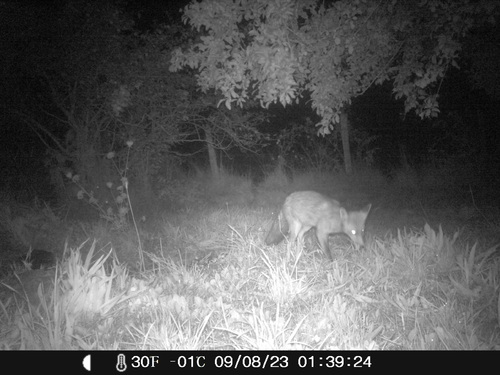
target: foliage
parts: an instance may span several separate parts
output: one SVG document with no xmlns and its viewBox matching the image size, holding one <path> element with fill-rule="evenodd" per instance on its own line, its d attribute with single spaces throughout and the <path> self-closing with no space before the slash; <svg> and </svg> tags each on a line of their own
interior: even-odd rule
<svg viewBox="0 0 500 375">
<path fill-rule="evenodd" d="M 128 166 L 126 165 L 121 169 L 115 164 L 116 171 L 120 178 L 121 184 L 115 187 L 110 180 L 105 185 L 112 197 L 112 202 L 107 201 L 103 202 L 99 200 L 100 197 L 92 190 L 88 190 L 85 186 L 89 184 L 80 184 L 80 176 L 69 171 L 66 172 L 66 177 L 79 188 L 77 194 L 77 198 L 81 200 L 85 200 L 88 204 L 98 212 L 100 217 L 108 222 L 112 223 L 115 228 L 123 227 L 127 222 L 127 217 L 131 206 L 128 191 L 128 181 L 127 174 Z M 112 162 L 115 156 L 115 152 L 109 152 L 105 157 Z M 130 151 L 133 142 L 129 141 L 127 145 Z"/>
<path fill-rule="evenodd" d="M 310 92 L 313 108 L 321 117 L 321 133 L 328 133 L 339 120 L 339 110 L 354 97 L 363 93 L 374 83 L 381 83 L 389 79 L 393 81 L 395 97 L 405 99 L 405 111 L 415 110 L 421 117 L 435 117 L 439 111 L 437 102 L 440 83 L 450 65 L 457 67 L 462 38 L 475 26 L 494 21 L 499 8 L 495 2 L 486 0 L 477 2 L 428 0 L 418 2 L 394 1 L 336 1 L 258 0 L 252 1 L 207 0 L 199 2 L 191 2 L 184 10 L 183 20 L 200 33 L 199 38 L 184 50 L 177 49 L 171 58 L 171 69 L 176 72 L 186 66 L 197 71 L 197 82 L 204 92 L 215 87 L 223 96 L 222 102 L 229 108 L 235 103 L 240 106 L 251 97 L 255 97 L 265 107 L 277 102 L 285 106 L 300 98 L 304 90 Z"/>
<path fill-rule="evenodd" d="M 132 20 L 112 1 L 90 3 L 75 0 L 62 4 L 50 6 L 41 4 L 24 7 L 14 5 L 7 8 L 15 20 L 26 16 L 34 20 L 38 14 L 39 20 L 31 25 L 21 22 L 17 38 L 8 39 L 3 69 L 7 87 L 13 88 L 6 100 L 5 112 L 15 121 L 27 124 L 38 136 L 49 152 L 44 165 L 50 170 L 51 182 L 57 187 L 59 199 L 65 195 L 68 184 L 63 175 L 68 171 L 79 176 L 79 185 L 99 202 L 114 200 L 105 185 L 111 183 L 115 186 L 121 185 L 121 177 L 114 164 L 121 169 L 126 165 L 132 189 L 143 199 L 151 199 L 154 176 L 198 152 L 203 151 L 205 145 L 204 130 L 210 129 L 213 134 L 214 146 L 226 151 L 233 147 L 254 151 L 264 140 L 256 128 L 264 121 L 263 117 L 255 113 L 232 112 L 213 110 L 215 99 L 203 98 L 196 91 L 195 81 L 189 74 L 171 73 L 165 66 L 164 60 L 172 48 L 186 41 L 190 34 L 177 24 L 159 26 L 152 32 L 139 33 L 134 30 Z M 134 149 L 126 148 L 126 142 L 134 140 Z M 113 160 L 106 158 L 111 149 L 114 153 Z M 52 21 L 53 28 L 44 27 Z M 22 60 L 22 64 L 16 64 L 17 59 Z M 43 37 L 35 38 L 37 33 Z"/>
<path fill-rule="evenodd" d="M 47 156 L 44 163 L 51 175 L 51 181 L 58 189 L 60 199 L 66 187 L 63 175 L 68 169 L 80 176 L 79 182 L 87 191 L 106 191 L 105 185 L 110 182 L 118 185 L 120 176 L 114 173 L 113 165 L 104 156 L 112 149 L 116 149 L 118 157 L 123 160 L 126 149 L 125 144 L 127 133 L 113 117 L 108 102 L 118 75 L 122 72 L 121 65 L 129 61 L 134 39 L 130 35 L 132 24 L 129 18 L 111 2 L 87 3 L 80 1 L 72 1 L 62 4 L 52 5 L 34 4 L 24 7 L 15 4 L 9 7 L 10 15 L 17 19 L 26 16 L 38 19 L 30 25 L 21 24 L 19 32 L 8 41 L 6 52 L 6 68 L 4 72 L 7 84 L 18 88 L 11 92 L 11 99 L 16 105 L 9 105 L 11 101 L 6 101 L 6 114 L 14 121 L 26 124 L 36 133 L 47 149 Z M 13 64 L 16 59 L 22 60 L 23 64 Z M 118 151 L 114 143 L 123 145 Z M 106 201 L 105 194 L 98 199 Z"/>
<path fill-rule="evenodd" d="M 333 136 L 318 138 L 309 118 L 304 124 L 292 123 L 285 129 L 281 130 L 278 136 L 277 143 L 280 152 L 280 156 L 283 160 L 282 163 L 286 163 L 286 168 L 295 171 L 314 169 L 324 171 L 330 171 L 341 167 L 342 161 L 338 159 L 341 154 L 340 136 L 338 132 L 333 132 Z"/>
<path fill-rule="evenodd" d="M 50 171 L 52 184 L 58 187 L 59 198 L 63 197 L 67 186 L 63 174 L 69 169 L 80 177 L 79 183 L 99 201 L 112 200 L 105 187 L 109 182 L 120 186 L 120 177 L 106 156 L 112 149 L 115 154 L 113 161 L 120 166 L 127 166 L 132 189 L 143 199 L 151 199 L 154 177 L 198 152 L 206 150 L 205 130 L 212 133 L 213 147 L 227 152 L 234 147 L 254 152 L 265 140 L 257 128 L 264 120 L 263 116 L 251 111 L 229 112 L 214 108 L 216 100 L 211 96 L 200 98 L 194 79 L 188 74 L 172 73 L 166 68 L 165 59 L 174 47 L 184 42 L 192 35 L 177 24 L 157 26 L 153 32 L 137 33 L 130 18 L 112 0 L 93 4 L 75 0 L 67 3 L 53 6 L 53 12 L 59 16 L 52 29 L 46 29 L 37 22 L 26 36 L 10 42 L 5 71 L 16 77 L 28 74 L 32 79 L 23 82 L 22 90 L 29 93 L 22 98 L 21 89 L 9 100 L 18 104 L 5 110 L 14 119 L 29 125 L 48 149 L 45 165 Z M 52 20 L 48 6 L 38 5 L 26 9 L 11 7 L 20 19 L 23 13 L 30 15 L 40 10 L 42 20 Z M 40 45 L 30 39 L 37 30 L 46 37 L 37 41 L 47 48 L 39 52 Z M 13 62 L 18 55 L 26 57 L 22 66 L 16 67 Z M 135 141 L 133 150 L 124 146 L 129 139 Z M 22 44 L 25 48 L 17 52 L 16 43 Z M 16 88 L 18 79 L 7 82 Z"/>
<path fill-rule="evenodd" d="M 324 172 L 338 170 L 342 168 L 342 159 L 338 156 L 342 154 L 340 132 L 335 128 L 329 137 L 317 137 L 316 131 L 312 124 L 312 120 L 307 117 L 304 123 L 291 122 L 287 128 L 281 130 L 277 137 L 276 142 L 279 152 L 279 162 L 281 166 L 294 171 L 315 170 Z M 375 136 L 368 136 L 365 132 L 355 129 L 351 131 L 351 141 L 356 160 L 368 166 L 374 164 L 374 155 L 378 150 L 371 145 L 376 138 Z"/>
</svg>

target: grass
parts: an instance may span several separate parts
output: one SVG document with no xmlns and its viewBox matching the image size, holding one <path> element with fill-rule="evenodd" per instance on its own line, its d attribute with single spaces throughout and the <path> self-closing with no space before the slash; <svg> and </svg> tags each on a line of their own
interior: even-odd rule
<svg viewBox="0 0 500 375">
<path fill-rule="evenodd" d="M 375 224 L 366 248 L 358 251 L 342 236 L 331 237 L 330 244 L 334 261 L 330 262 L 318 248 L 312 234 L 305 235 L 305 248 L 286 262 L 286 243 L 271 247 L 265 246 L 262 240 L 270 224 L 272 207 L 268 204 L 240 205 L 222 204 L 202 207 L 190 206 L 138 228 L 142 243 L 144 263 L 138 268 L 137 238 L 134 227 L 113 232 L 96 223 L 76 232 L 54 269 L 30 271 L 20 267 L 2 278 L 0 288 L 0 349 L 9 350 L 27 349 L 193 350 L 344 349 L 463 350 L 500 348 L 500 262 L 498 246 L 476 241 L 469 235 L 464 239 L 459 231 L 445 231 L 438 225 L 410 229 L 399 226 L 382 233 L 380 220 L 376 210 L 370 219 Z"/>
<path fill-rule="evenodd" d="M 334 261 L 329 263 L 317 249 L 306 249 L 296 258 L 285 263 L 285 246 L 265 247 L 256 233 L 246 231 L 249 222 L 265 220 L 266 213 L 236 210 L 226 217 L 214 215 L 225 238 L 214 247 L 208 226 L 200 226 L 200 233 L 192 233 L 193 237 L 208 237 L 206 244 L 212 252 L 209 256 L 191 259 L 188 265 L 163 254 L 146 253 L 151 265 L 149 270 L 132 275 L 110 255 L 94 257 L 95 243 L 91 245 L 86 257 L 81 256 L 83 246 L 69 250 L 55 270 L 50 294 L 37 289 L 39 303 L 27 303 L 23 293 L 4 293 L 1 304 L 0 348 L 5 349 L 191 349 L 440 349 L 498 349 L 499 341 L 497 297 L 499 289 L 499 258 L 494 256 L 497 247 L 479 253 L 475 245 L 460 249 L 456 245 L 457 236 L 448 237 L 439 229 L 433 230 L 427 225 L 423 231 L 402 231 L 384 238 L 375 237 L 365 251 L 357 251 L 341 239 L 333 239 Z M 4 281 L 10 290 L 17 289 Z M 193 216 L 193 222 L 202 220 Z"/>
</svg>

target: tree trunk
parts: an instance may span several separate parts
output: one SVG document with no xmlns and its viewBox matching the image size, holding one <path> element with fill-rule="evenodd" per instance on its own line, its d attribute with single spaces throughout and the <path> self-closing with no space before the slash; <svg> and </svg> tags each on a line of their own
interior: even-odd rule
<svg viewBox="0 0 500 375">
<path fill-rule="evenodd" d="M 214 147 L 213 146 L 213 138 L 210 129 L 205 129 L 205 134 L 208 153 L 209 161 L 210 168 L 212 175 L 213 178 L 218 179 L 219 177 L 219 168 L 217 162 L 216 152 Z"/>
<path fill-rule="evenodd" d="M 342 140 L 344 158 L 344 162 L 345 170 L 347 175 L 352 175 L 352 162 L 350 149 L 349 134 L 349 121 L 347 113 L 343 110 L 340 115 L 341 136 Z"/>
</svg>

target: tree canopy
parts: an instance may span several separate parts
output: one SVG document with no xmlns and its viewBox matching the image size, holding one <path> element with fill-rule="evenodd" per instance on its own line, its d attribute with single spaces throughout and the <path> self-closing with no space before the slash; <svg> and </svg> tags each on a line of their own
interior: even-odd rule
<svg viewBox="0 0 500 375">
<path fill-rule="evenodd" d="M 277 102 L 285 106 L 299 99 L 306 90 L 310 95 L 312 107 L 321 118 L 320 133 L 329 133 L 335 123 L 339 122 L 340 110 L 355 97 L 363 93 L 372 85 L 392 80 L 394 97 L 404 99 L 406 112 L 413 110 L 421 117 L 435 117 L 439 113 L 438 102 L 440 84 L 450 66 L 458 67 L 458 60 L 463 40 L 474 27 L 494 22 L 499 9 L 495 1 L 439 0 L 406 1 L 402 0 L 349 0 L 327 1 L 303 0 L 204 0 L 200 2 L 193 1 L 184 8 L 183 21 L 199 31 L 200 37 L 185 48 L 175 50 L 171 59 L 171 70 L 176 71 L 187 66 L 197 71 L 197 82 L 203 91 L 215 89 L 221 92 L 223 98 L 220 102 L 230 109 L 233 104 L 241 105 L 249 99 L 256 99 L 265 107 Z"/>
</svg>

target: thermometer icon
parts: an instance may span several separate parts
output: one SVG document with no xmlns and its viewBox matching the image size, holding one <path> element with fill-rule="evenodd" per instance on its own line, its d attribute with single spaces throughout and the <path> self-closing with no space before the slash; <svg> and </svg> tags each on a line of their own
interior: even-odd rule
<svg viewBox="0 0 500 375">
<path fill-rule="evenodd" d="M 123 354 L 118 354 L 117 361 L 116 369 L 120 372 L 124 372 L 127 368 L 127 366 L 125 362 L 125 355 Z"/>
</svg>

